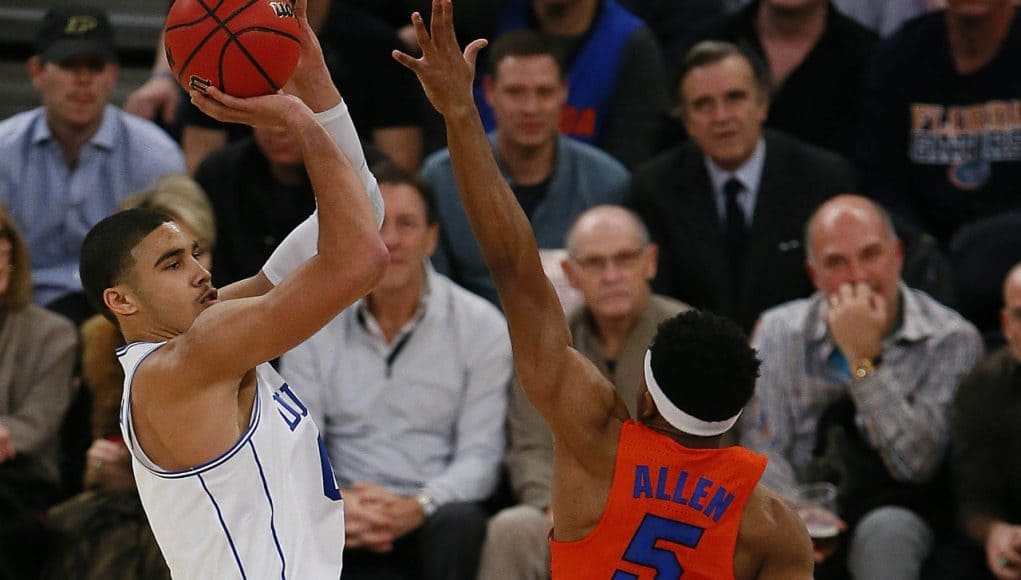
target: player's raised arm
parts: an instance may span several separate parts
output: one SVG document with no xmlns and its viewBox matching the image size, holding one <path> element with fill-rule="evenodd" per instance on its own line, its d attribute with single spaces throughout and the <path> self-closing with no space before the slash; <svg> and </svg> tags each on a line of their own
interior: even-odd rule
<svg viewBox="0 0 1021 580">
<path fill-rule="evenodd" d="M 417 58 L 395 51 L 394 57 L 417 75 L 430 101 L 445 120 L 449 148 L 457 184 L 466 213 L 492 275 L 508 322 L 518 376 L 529 398 L 556 430 L 576 420 L 558 421 L 572 413 L 574 419 L 588 417 L 606 422 L 614 408 L 615 400 L 612 388 L 590 371 L 579 354 L 572 349 L 569 329 L 560 303 L 542 268 L 531 226 L 512 192 L 500 173 L 482 126 L 472 95 L 476 57 L 487 41 L 475 40 L 461 53 L 454 33 L 450 0 L 433 0 L 431 28 L 428 32 L 421 16 L 415 12 L 412 19 L 423 57 Z M 573 391 L 584 399 L 566 401 L 565 382 L 572 382 Z M 584 388 L 582 382 L 598 383 L 601 389 Z"/>
<path fill-rule="evenodd" d="M 299 0 L 294 10 L 299 24 L 300 46 L 299 58 L 294 74 L 283 90 L 301 99 L 312 111 L 353 167 L 373 205 L 378 223 L 382 225 L 383 203 L 377 182 L 368 167 L 361 142 L 344 101 L 327 68 L 319 41 L 307 16 L 307 0 Z M 264 269 L 255 275 L 233 283 L 220 289 L 220 298 L 227 300 L 262 295 L 315 254 L 318 234 L 318 216 L 313 214 L 295 229 L 278 247 Z"/>
<path fill-rule="evenodd" d="M 294 96 L 274 95 L 237 100 L 209 86 L 205 94 L 193 93 L 192 97 L 203 110 L 215 116 L 256 125 L 284 124 L 298 140 L 317 202 L 317 253 L 269 292 L 259 297 L 227 301 L 203 312 L 188 331 L 177 339 L 174 347 L 185 360 L 209 360 L 211 364 L 189 366 L 219 376 L 202 376 L 202 382 L 240 375 L 257 364 L 276 357 L 313 334 L 341 310 L 374 287 L 386 265 L 386 251 L 379 234 L 374 209 L 358 177 L 334 141 L 305 104 Z"/>
</svg>

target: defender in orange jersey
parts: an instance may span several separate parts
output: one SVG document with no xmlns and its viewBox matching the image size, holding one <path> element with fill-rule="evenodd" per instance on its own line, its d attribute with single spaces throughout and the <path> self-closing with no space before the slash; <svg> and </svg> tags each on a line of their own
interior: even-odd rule
<svg viewBox="0 0 1021 580">
<path fill-rule="evenodd" d="M 433 0 L 430 32 L 417 12 L 411 18 L 423 56 L 417 58 L 395 51 L 394 58 L 416 73 L 433 105 L 445 119 L 449 147 L 462 202 L 497 287 L 510 330 L 517 375 L 530 400 L 547 420 L 554 436 L 552 564 L 554 578 L 625 580 L 706 579 L 810 579 L 813 567 L 812 547 L 804 526 L 790 507 L 758 484 L 766 459 L 740 448 L 719 449 L 721 435 L 733 426 L 754 388 L 759 363 L 737 326 L 711 314 L 689 312 L 663 323 L 647 355 L 644 383 L 639 393 L 639 423 L 633 422 L 610 382 L 585 357 L 572 348 L 569 330 L 559 300 L 543 271 L 529 222 L 496 165 L 472 98 L 475 59 L 485 40 L 472 41 L 462 53 L 453 32 L 451 0 Z M 608 263 L 607 268 L 623 268 L 624 264 Z"/>
</svg>

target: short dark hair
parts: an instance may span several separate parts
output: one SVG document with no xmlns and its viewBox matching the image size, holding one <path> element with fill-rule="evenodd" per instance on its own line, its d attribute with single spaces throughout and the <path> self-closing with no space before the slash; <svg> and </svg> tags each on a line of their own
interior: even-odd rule
<svg viewBox="0 0 1021 580">
<path fill-rule="evenodd" d="M 148 208 L 135 208 L 116 213 L 102 220 L 91 229 L 83 240 L 80 254 L 79 273 L 86 297 L 92 307 L 109 320 L 116 323 L 116 318 L 104 303 L 103 294 L 105 290 L 121 282 L 125 273 L 133 266 L 131 250 L 150 233 L 164 223 L 173 221 L 166 213 Z"/>
<path fill-rule="evenodd" d="M 684 80 L 692 70 L 720 62 L 731 57 L 737 57 L 747 61 L 752 70 L 755 82 L 761 97 L 769 97 L 772 83 L 770 71 L 765 61 L 750 49 L 740 45 L 723 41 L 708 40 L 697 43 L 689 49 L 681 60 L 675 73 L 673 86 L 676 90 L 678 102 L 683 105 L 683 96 L 681 92 L 681 86 Z"/>
<path fill-rule="evenodd" d="M 734 416 L 746 405 L 752 395 L 759 372 L 760 362 L 742 330 L 730 319 L 703 311 L 689 310 L 661 323 L 651 346 L 651 367 L 657 382 L 668 399 L 686 413 L 704 421 L 721 421 Z"/>
<path fill-rule="evenodd" d="M 531 29 L 517 29 L 504 34 L 495 40 L 488 51 L 487 62 L 490 75 L 495 79 L 499 63 L 509 57 L 550 56 L 556 63 L 558 70 L 558 75 L 562 80 L 566 75 L 566 62 L 562 52 L 552 40 L 536 31 Z"/>
<path fill-rule="evenodd" d="M 408 171 L 388 160 L 384 160 L 373 166 L 371 170 L 379 184 L 407 185 L 416 190 L 425 205 L 426 213 L 426 220 L 429 225 L 437 224 L 439 220 L 435 194 L 431 185 L 422 178 Z"/>
</svg>

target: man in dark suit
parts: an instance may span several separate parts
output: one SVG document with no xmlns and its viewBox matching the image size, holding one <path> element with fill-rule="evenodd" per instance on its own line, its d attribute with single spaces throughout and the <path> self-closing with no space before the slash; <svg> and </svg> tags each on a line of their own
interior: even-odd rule
<svg viewBox="0 0 1021 580">
<path fill-rule="evenodd" d="M 654 290 L 698 307 L 731 317 L 749 331 L 762 311 L 772 305 L 810 294 L 813 289 L 804 269 L 803 228 L 812 211 L 829 196 L 854 190 L 852 169 L 841 157 L 777 132 L 762 130 L 768 110 L 769 81 L 765 66 L 730 43 L 707 41 L 695 45 L 686 56 L 679 76 L 681 116 L 691 140 L 672 149 L 639 168 L 633 176 L 633 202 L 661 250 Z"/>
</svg>

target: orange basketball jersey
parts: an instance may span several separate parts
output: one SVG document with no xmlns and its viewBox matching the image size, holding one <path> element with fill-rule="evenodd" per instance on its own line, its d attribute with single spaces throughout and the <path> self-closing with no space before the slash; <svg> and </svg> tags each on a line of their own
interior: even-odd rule
<svg viewBox="0 0 1021 580">
<path fill-rule="evenodd" d="M 766 458 L 740 447 L 717 449 L 689 449 L 669 437 L 628 420 L 622 427 L 610 496 L 600 522 L 588 537 L 571 543 L 550 540 L 553 578 L 559 580 L 575 578 L 589 580 L 713 580 L 734 579 L 734 553 L 743 510 L 766 466 Z"/>
</svg>

